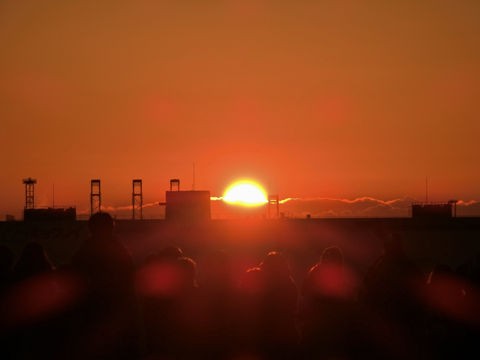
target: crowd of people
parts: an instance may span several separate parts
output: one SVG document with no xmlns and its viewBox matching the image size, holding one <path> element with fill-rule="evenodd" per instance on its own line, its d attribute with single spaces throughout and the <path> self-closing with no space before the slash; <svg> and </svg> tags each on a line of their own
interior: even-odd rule
<svg viewBox="0 0 480 360">
<path fill-rule="evenodd" d="M 100 359 L 427 359 L 477 357 L 479 352 L 476 342 L 480 335 L 479 282 L 480 275 L 478 261 L 455 269 L 440 263 L 425 275 L 403 250 L 400 237 L 393 235 L 384 240 L 384 253 L 361 278 L 347 265 L 341 248 L 334 246 L 325 248 L 318 262 L 311 267 L 301 283 L 296 283 L 292 277 L 287 255 L 277 251 L 268 252 L 261 262 L 239 274 L 232 273 L 232 255 L 220 250 L 209 253 L 201 267 L 179 247 L 170 246 L 157 250 L 136 266 L 124 245 L 113 235 L 114 222 L 110 214 L 101 212 L 93 215 L 89 221 L 90 236 L 77 251 L 69 264 L 54 267 L 40 243 L 28 243 L 17 261 L 8 246 L 0 246 L 0 332 L 1 358 Z"/>
</svg>

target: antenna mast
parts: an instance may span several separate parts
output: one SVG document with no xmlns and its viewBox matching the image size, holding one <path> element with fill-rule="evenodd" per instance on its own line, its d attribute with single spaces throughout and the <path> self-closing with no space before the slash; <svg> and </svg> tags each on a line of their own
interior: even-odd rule
<svg viewBox="0 0 480 360">
<path fill-rule="evenodd" d="M 428 177 L 426 177 L 425 182 L 426 199 L 426 203 L 428 203 Z"/>
<path fill-rule="evenodd" d="M 193 162 L 193 169 L 192 167 L 193 175 L 192 173 L 193 177 L 192 190 L 195 190 L 195 162 Z"/>
</svg>

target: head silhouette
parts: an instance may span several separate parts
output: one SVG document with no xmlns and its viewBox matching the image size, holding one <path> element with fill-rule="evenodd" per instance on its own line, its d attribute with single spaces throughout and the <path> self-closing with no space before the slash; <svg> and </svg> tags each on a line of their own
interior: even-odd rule
<svg viewBox="0 0 480 360">
<path fill-rule="evenodd" d="M 427 284 L 430 285 L 436 285 L 437 283 L 441 283 L 442 280 L 446 278 L 454 278 L 454 272 L 450 266 L 446 264 L 436 264 L 429 274 L 428 273 Z"/>
<path fill-rule="evenodd" d="M 89 231 L 93 237 L 97 238 L 111 237 L 113 232 L 114 224 L 113 217 L 112 219 L 111 215 L 105 212 L 97 212 L 91 216 L 88 222 Z"/>
<path fill-rule="evenodd" d="M 276 277 L 281 278 L 290 276 L 290 268 L 288 262 L 286 258 L 281 252 L 274 251 L 269 252 L 260 265 L 260 267 L 265 274 L 268 278 L 272 277 Z"/>
<path fill-rule="evenodd" d="M 319 261 L 323 264 L 331 264 L 342 265 L 344 260 L 343 255 L 343 254 L 340 248 L 336 246 L 332 246 L 324 249 L 321 256 L 321 261 Z"/>
<path fill-rule="evenodd" d="M 36 242 L 29 242 L 24 248 L 17 262 L 14 267 L 14 271 L 18 279 L 24 278 L 41 273 L 47 271 L 51 270 L 54 268 L 43 246 Z"/>
<path fill-rule="evenodd" d="M 195 287 L 197 283 L 196 282 L 197 267 L 196 262 L 192 259 L 188 257 L 181 257 L 177 259 L 177 264 L 181 281 L 181 287 L 184 289 L 190 289 Z"/>
<path fill-rule="evenodd" d="M 159 251 L 158 251 L 156 255 L 157 259 L 162 260 L 175 260 L 180 258 L 184 256 L 182 249 L 176 246 L 170 245 L 163 248 Z"/>
<path fill-rule="evenodd" d="M 264 274 L 260 267 L 255 267 L 247 269 L 244 274 L 240 286 L 242 290 L 249 295 L 256 295 L 261 293 L 264 288 L 265 284 L 264 278 Z"/>
</svg>

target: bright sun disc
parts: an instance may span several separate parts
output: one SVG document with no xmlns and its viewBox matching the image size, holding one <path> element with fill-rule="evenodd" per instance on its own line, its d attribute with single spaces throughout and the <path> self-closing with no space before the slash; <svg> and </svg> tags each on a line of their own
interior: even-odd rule
<svg viewBox="0 0 480 360">
<path fill-rule="evenodd" d="M 226 202 L 230 204 L 248 206 L 259 206 L 263 205 L 268 202 L 265 190 L 261 187 L 263 186 L 251 181 L 243 180 L 235 183 L 228 187 L 224 194 L 223 199 Z"/>
</svg>

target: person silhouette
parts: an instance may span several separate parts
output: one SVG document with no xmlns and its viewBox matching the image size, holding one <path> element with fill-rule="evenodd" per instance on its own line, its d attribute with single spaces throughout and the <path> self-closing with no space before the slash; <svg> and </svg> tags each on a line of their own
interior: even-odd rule
<svg viewBox="0 0 480 360">
<path fill-rule="evenodd" d="M 273 251 L 268 253 L 264 260 L 258 265 L 263 274 L 262 278 L 264 282 L 263 287 L 262 311 L 260 329 L 263 350 L 267 357 L 292 356 L 296 353 L 299 339 L 295 324 L 295 317 L 297 313 L 298 292 L 297 287 L 291 275 L 289 264 L 285 256 L 281 252 Z"/>
<path fill-rule="evenodd" d="M 146 350 L 148 354 L 154 357 L 169 358 L 191 358 L 198 354 L 200 329 L 198 325 L 198 294 L 196 279 L 196 264 L 193 259 L 183 256 L 179 257 L 165 256 L 152 259 L 141 268 L 138 274 L 138 289 L 141 299 L 145 334 Z"/>
<path fill-rule="evenodd" d="M 129 252 L 119 240 L 113 235 L 114 225 L 113 218 L 107 212 L 99 212 L 92 215 L 88 222 L 89 236 L 73 257 L 71 267 L 83 281 L 87 290 L 85 302 L 78 313 L 77 322 L 84 325 L 75 334 L 80 338 L 85 338 L 86 344 L 81 341 L 75 353 L 68 354 L 77 358 L 92 356 L 106 358 L 133 358 L 139 350 L 138 335 L 138 312 L 133 284 L 134 274 L 133 260 Z M 94 330 L 102 331 L 102 336 Z"/>
<path fill-rule="evenodd" d="M 0 337 L 6 338 L 6 343 L 2 345 L 2 349 L 11 349 L 6 351 L 14 353 L 16 358 L 23 358 L 40 357 L 50 352 L 52 345 L 51 336 L 55 335 L 53 324 L 62 304 L 56 301 L 62 296 L 55 278 L 54 267 L 42 245 L 36 242 L 29 242 L 23 249 L 18 260 L 13 267 L 12 280 L 8 289 L 6 289 L 0 305 Z M 3 325 L 7 326 L 3 330 Z"/>
<path fill-rule="evenodd" d="M 456 315 L 461 314 L 464 307 L 465 298 L 462 287 L 462 283 L 448 264 L 436 264 L 428 275 L 423 294 L 426 315 L 425 320 L 425 340 L 423 345 L 426 352 L 433 358 L 455 358 L 458 352 L 458 349 L 462 347 L 462 341 L 465 335 L 459 320 Z"/>
<path fill-rule="evenodd" d="M 14 266 L 13 271 L 13 276 L 15 282 L 21 281 L 30 277 L 36 275 L 53 270 L 54 267 L 47 254 L 44 248 L 40 243 L 34 242 L 29 242 L 24 248 L 18 260 Z"/>
<path fill-rule="evenodd" d="M 263 310 L 265 293 L 265 283 L 264 274 L 259 266 L 248 268 L 242 275 L 239 285 L 239 297 L 237 301 L 238 305 L 237 329 L 236 335 L 237 349 L 240 353 L 252 354 L 258 352 L 262 345 Z"/>
<path fill-rule="evenodd" d="M 365 317 L 364 324 L 365 333 L 376 333 L 380 332 L 384 334 L 380 343 L 372 344 L 371 351 L 381 351 L 385 357 L 400 358 L 407 356 L 415 357 L 419 355 L 422 333 L 422 329 L 417 325 L 424 322 L 424 313 L 417 294 L 424 286 L 424 276 L 416 264 L 407 255 L 403 246 L 403 240 L 399 233 L 390 233 L 384 239 L 384 252 L 367 271 L 362 287 L 361 300 Z"/>
<path fill-rule="evenodd" d="M 347 352 L 351 350 L 350 343 L 353 339 L 353 321 L 352 317 L 353 311 L 354 291 L 353 276 L 346 270 L 343 253 L 339 247 L 332 246 L 324 249 L 318 263 L 311 267 L 304 281 L 301 294 L 302 298 L 300 314 L 302 333 L 302 344 L 306 357 L 323 358 L 337 358 L 350 357 Z"/>
</svg>

